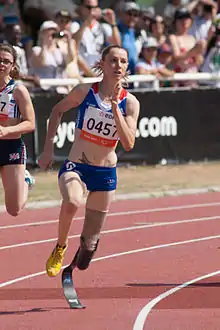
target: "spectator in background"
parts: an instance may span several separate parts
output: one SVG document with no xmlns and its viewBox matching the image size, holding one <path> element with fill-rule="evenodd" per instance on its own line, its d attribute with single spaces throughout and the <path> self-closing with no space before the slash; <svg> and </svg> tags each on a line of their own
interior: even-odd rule
<svg viewBox="0 0 220 330">
<path fill-rule="evenodd" d="M 189 31 L 189 34 L 193 36 L 196 40 L 207 40 L 208 38 L 208 33 L 215 17 L 217 12 L 217 4 L 215 1 L 209 0 L 200 0 L 200 4 L 202 5 L 202 14 L 194 17 L 192 25 Z"/>
<path fill-rule="evenodd" d="M 28 68 L 26 54 L 25 50 L 24 50 L 22 42 L 21 43 L 22 33 L 21 26 L 18 24 L 6 24 L 4 30 L 4 37 L 3 43 L 8 43 L 12 45 L 15 49 L 17 54 L 16 64 L 18 65 L 20 72 L 20 79 L 30 83 L 34 85 L 32 86 L 40 87 L 40 80 L 38 76 L 30 75 L 28 73 Z"/>
<path fill-rule="evenodd" d="M 163 76 L 166 77 L 171 77 L 174 75 L 175 71 L 173 70 L 172 63 L 172 54 L 173 56 L 172 50 L 169 44 L 165 43 L 161 45 L 160 45 L 158 49 L 157 58 L 158 62 L 162 65 L 163 65 Z M 161 87 L 172 87 L 173 85 L 173 83 L 169 81 L 161 81 L 160 84 Z"/>
<path fill-rule="evenodd" d="M 23 0 L 19 2 L 21 2 L 21 6 L 23 9 L 23 19 L 26 25 L 28 25 L 31 29 L 31 36 L 32 34 L 34 40 L 34 44 L 36 44 L 39 29 L 43 22 L 47 20 L 53 20 L 54 18 L 54 14 L 59 11 L 64 9 L 72 13 L 74 12 L 76 7 L 75 2 L 76 1 L 70 0 Z"/>
<path fill-rule="evenodd" d="M 136 26 L 137 26 L 137 29 L 142 30 L 144 30 L 148 36 L 149 30 L 149 29 L 152 19 L 154 19 L 155 15 L 155 8 L 153 7 L 148 7 L 146 8 L 141 8 L 140 12 L 140 16 Z"/>
<path fill-rule="evenodd" d="M 67 55 L 62 49 L 60 49 L 57 43 L 57 33 L 59 32 L 59 28 L 57 24 L 53 21 L 45 21 L 40 28 L 38 42 L 38 46 L 33 47 L 33 52 L 32 57 L 30 61 L 31 65 L 31 69 L 30 70 L 33 74 L 37 75 L 41 78 L 67 78 L 66 70 L 67 64 L 71 62 L 73 58 L 71 53 Z M 69 33 L 64 32 L 65 38 L 70 39 L 71 37 Z M 67 90 L 60 88 L 55 89 L 60 92 L 67 92 Z"/>
<path fill-rule="evenodd" d="M 3 22 L 2 20 L 7 17 L 7 18 L 12 17 L 16 17 L 19 24 L 20 18 L 20 12 L 17 0 L 1 0 L 0 3 L 0 17 L 3 24 Z"/>
<path fill-rule="evenodd" d="M 78 64 L 78 53 L 76 47 L 76 43 L 74 39 L 72 38 L 72 34 L 70 30 L 71 28 L 72 20 L 72 16 L 69 11 L 62 10 L 58 12 L 57 12 L 55 16 L 55 21 L 58 25 L 60 34 L 58 32 L 57 37 L 58 35 L 57 41 L 57 45 L 62 51 L 65 55 L 67 59 L 67 65 L 66 69 L 67 77 L 70 78 L 76 78 L 81 79 Z M 65 34 L 68 34 L 68 37 L 65 37 Z"/>
<path fill-rule="evenodd" d="M 70 34 L 71 38 L 61 38 L 57 40 L 57 42 L 58 46 L 62 49 L 64 53 L 68 56 L 68 52 L 72 56 L 73 60 L 68 63 L 66 69 L 68 79 L 69 78 L 78 78 L 80 81 L 81 79 L 80 69 L 83 72 L 84 76 L 94 76 L 94 74 L 86 62 L 79 53 L 77 47 L 75 39 L 72 38 L 72 31 L 71 33 L 72 21 L 73 17 L 70 12 L 69 12 L 65 10 L 61 10 L 55 14 L 55 20 L 58 25 L 62 37 L 63 33 L 61 32 L 66 31 Z M 70 47 L 71 49 L 68 48 Z"/>
<path fill-rule="evenodd" d="M 76 41 L 79 51 L 79 53 L 84 59 L 90 68 L 98 61 L 100 60 L 101 53 L 104 47 L 108 44 L 112 44 L 121 45 L 120 34 L 117 27 L 115 13 L 110 9 L 105 9 L 102 13 L 97 0 L 81 0 L 81 2 L 78 10 L 79 14 L 79 21 L 73 22 L 71 29 L 73 37 Z M 99 21 L 102 17 L 106 23 L 102 23 Z"/>
<path fill-rule="evenodd" d="M 140 59 L 136 65 L 136 74 L 140 74 L 144 75 L 146 74 L 150 74 L 154 75 L 159 78 L 162 77 L 167 77 L 173 74 L 173 72 L 172 72 L 166 68 L 166 66 L 158 61 L 157 56 L 159 45 L 156 39 L 152 37 L 149 37 L 147 41 L 143 44 Z M 151 87 L 152 83 L 146 82 L 142 83 L 139 83 L 139 87 Z"/>
<path fill-rule="evenodd" d="M 202 72 L 206 72 L 218 75 L 220 75 L 220 23 L 217 23 L 215 27 L 215 31 L 207 46 L 207 50 L 204 57 L 204 61 L 201 67 L 200 71 Z M 206 82 L 202 82 L 202 84 L 211 85 L 209 86 L 220 88 L 220 81 L 211 81 L 211 80 Z"/>
<path fill-rule="evenodd" d="M 183 8 L 177 10 L 175 14 L 174 21 L 175 31 L 176 33 L 169 36 L 171 46 L 173 53 L 173 57 L 175 69 L 176 72 L 197 72 L 203 60 L 204 44 L 199 41 L 197 43 L 195 38 L 189 34 L 189 30 L 192 23 L 191 15 L 187 9 Z M 189 82 L 182 85 L 191 85 Z"/>
<path fill-rule="evenodd" d="M 190 0 L 168 0 L 164 10 L 163 17 L 164 15 L 165 23 L 168 25 L 166 26 L 171 26 L 173 21 L 174 17 L 176 11 L 181 8 L 186 7 L 189 1 Z"/>
<path fill-rule="evenodd" d="M 161 45 L 166 42 L 167 38 L 166 34 L 165 33 L 165 23 L 162 16 L 156 15 L 151 21 L 149 28 L 149 31 L 152 37 L 156 38 L 157 41 L 159 45 Z"/>
<path fill-rule="evenodd" d="M 140 8 L 138 4 L 133 2 L 126 2 L 121 9 L 120 20 L 118 26 L 120 33 L 122 46 L 128 51 L 129 55 L 129 64 L 128 69 L 132 75 L 134 74 L 137 61 L 141 51 L 143 44 L 147 39 L 146 31 L 142 30 L 139 30 L 137 26 L 138 20 L 140 16 Z"/>
</svg>

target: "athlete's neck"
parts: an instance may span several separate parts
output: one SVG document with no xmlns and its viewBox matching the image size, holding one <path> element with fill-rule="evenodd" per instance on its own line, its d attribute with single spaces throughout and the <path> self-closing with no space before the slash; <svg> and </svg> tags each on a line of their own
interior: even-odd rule
<svg viewBox="0 0 220 330">
<path fill-rule="evenodd" d="M 105 97 L 111 98 L 114 90 L 115 90 L 115 85 L 116 87 L 117 82 L 113 82 L 113 83 L 106 80 L 102 80 L 99 84 L 99 92 Z"/>
<path fill-rule="evenodd" d="M 7 85 L 11 79 L 7 77 L 8 78 L 5 78 L 1 80 L 0 81 L 0 91 L 4 90 L 4 89 Z"/>
</svg>

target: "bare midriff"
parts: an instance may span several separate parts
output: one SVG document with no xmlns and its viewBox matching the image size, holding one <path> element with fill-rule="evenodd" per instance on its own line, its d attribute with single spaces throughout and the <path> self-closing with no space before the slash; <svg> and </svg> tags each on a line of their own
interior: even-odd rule
<svg viewBox="0 0 220 330">
<path fill-rule="evenodd" d="M 115 167 L 117 163 L 117 156 L 115 151 L 116 147 L 116 146 L 112 148 L 112 147 L 101 146 L 94 143 L 86 140 L 80 137 L 81 131 L 81 130 L 76 128 L 75 135 L 75 140 L 71 148 L 68 158 L 71 161 L 79 163 L 85 163 L 90 165 L 108 167 Z"/>
<path fill-rule="evenodd" d="M 21 119 L 19 118 L 8 118 L 10 119 L 0 121 L 0 126 L 8 127 L 9 126 L 14 126 L 18 125 L 21 121 Z M 20 133 L 13 133 L 15 134 L 11 134 L 8 136 L 1 138 L 0 139 L 10 140 L 13 139 L 18 139 L 22 136 L 21 135 Z"/>
</svg>

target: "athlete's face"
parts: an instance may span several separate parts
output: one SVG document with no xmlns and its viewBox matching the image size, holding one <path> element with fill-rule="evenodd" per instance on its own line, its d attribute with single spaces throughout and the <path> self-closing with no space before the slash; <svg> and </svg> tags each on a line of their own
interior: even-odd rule
<svg viewBox="0 0 220 330">
<path fill-rule="evenodd" d="M 101 62 L 102 67 L 104 76 L 109 79 L 111 77 L 115 79 L 116 80 L 121 80 L 125 75 L 127 70 L 128 64 L 128 59 L 127 52 L 123 49 L 116 48 L 112 48 L 109 52 Z"/>
<path fill-rule="evenodd" d="M 5 51 L 0 51 L 0 72 L 1 76 L 3 75 L 8 76 L 6 75 L 10 75 L 11 69 L 12 69 L 14 64 L 14 60 L 13 55 Z"/>
</svg>

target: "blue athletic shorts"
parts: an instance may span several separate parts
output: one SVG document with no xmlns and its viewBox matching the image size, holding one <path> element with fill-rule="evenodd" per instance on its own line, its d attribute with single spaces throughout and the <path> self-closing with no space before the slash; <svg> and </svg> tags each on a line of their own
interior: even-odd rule
<svg viewBox="0 0 220 330">
<path fill-rule="evenodd" d="M 73 162 L 66 159 L 64 163 L 62 165 L 58 174 L 58 179 L 65 172 L 71 171 L 77 173 L 80 177 L 82 181 L 86 184 L 87 190 L 92 192 L 95 191 L 108 191 L 115 190 L 117 185 L 117 180 L 116 167 L 104 167 L 78 163 Z"/>
<path fill-rule="evenodd" d="M 0 166 L 2 166 L 14 164 L 25 164 L 27 156 L 26 153 L 26 148 L 24 143 L 22 139 L 20 138 L 18 139 L 0 139 Z"/>
</svg>

